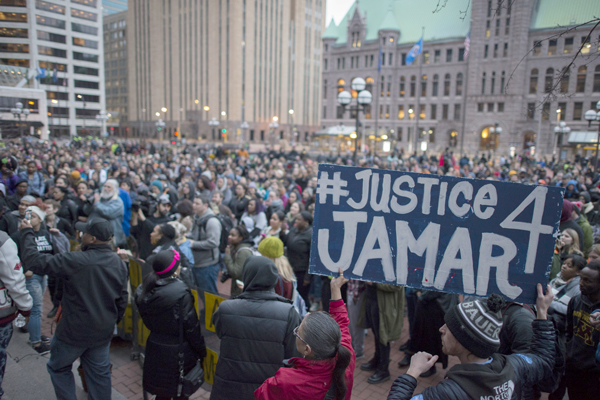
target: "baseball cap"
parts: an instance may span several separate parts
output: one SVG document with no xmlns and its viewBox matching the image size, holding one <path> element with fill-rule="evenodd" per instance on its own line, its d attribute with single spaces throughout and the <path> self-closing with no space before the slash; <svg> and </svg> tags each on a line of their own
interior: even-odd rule
<svg viewBox="0 0 600 400">
<path fill-rule="evenodd" d="M 171 202 L 168 195 L 164 194 L 160 196 L 159 196 L 157 201 L 159 205 L 160 204 L 171 204 Z"/>
<path fill-rule="evenodd" d="M 102 241 L 109 241 L 113 237 L 114 233 L 113 228 L 111 224 L 108 220 L 101 218 L 94 218 L 86 223 L 82 222 L 77 222 L 75 225 L 76 230 L 81 231 L 79 232 L 87 233 L 93 236 Z"/>
</svg>

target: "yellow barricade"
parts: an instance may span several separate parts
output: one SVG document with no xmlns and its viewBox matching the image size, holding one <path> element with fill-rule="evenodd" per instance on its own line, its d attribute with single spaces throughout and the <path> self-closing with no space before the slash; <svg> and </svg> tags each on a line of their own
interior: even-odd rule
<svg viewBox="0 0 600 400">
<path fill-rule="evenodd" d="M 222 301 L 227 300 L 220 296 L 206 292 L 205 293 L 205 323 L 206 329 L 212 332 L 215 332 L 215 328 L 212 322 L 212 317 Z"/>
<path fill-rule="evenodd" d="M 218 361 L 218 356 L 216 352 L 208 348 L 207 349 L 207 355 L 204 360 L 203 364 L 204 374 L 205 381 L 213 386 L 214 379 L 214 375 L 216 370 L 216 366 Z"/>
</svg>

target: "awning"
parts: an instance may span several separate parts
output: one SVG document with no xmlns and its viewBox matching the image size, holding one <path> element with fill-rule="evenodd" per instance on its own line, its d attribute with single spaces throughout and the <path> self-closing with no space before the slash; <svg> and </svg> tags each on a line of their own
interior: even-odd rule
<svg viewBox="0 0 600 400">
<path fill-rule="evenodd" d="M 323 135 L 336 136 L 340 135 L 347 136 L 351 135 L 355 131 L 355 127 L 351 127 L 340 125 L 336 126 L 334 126 L 323 129 L 314 133 L 315 136 Z"/>
<path fill-rule="evenodd" d="M 578 144 L 593 144 L 597 143 L 598 137 L 598 132 L 580 131 L 574 131 L 570 133 L 568 141 L 569 143 Z"/>
</svg>

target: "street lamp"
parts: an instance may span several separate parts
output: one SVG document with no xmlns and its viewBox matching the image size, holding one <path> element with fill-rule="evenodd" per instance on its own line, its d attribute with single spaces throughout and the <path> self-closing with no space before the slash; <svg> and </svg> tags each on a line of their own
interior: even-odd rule
<svg viewBox="0 0 600 400">
<path fill-rule="evenodd" d="M 105 111 L 100 111 L 100 112 L 96 117 L 97 120 L 101 121 L 102 125 L 102 131 L 101 135 L 104 137 L 106 137 L 109 135 L 108 134 L 106 130 L 106 123 L 109 118 L 110 118 L 110 114 L 109 114 Z"/>
<path fill-rule="evenodd" d="M 278 122 L 278 117 L 276 116 L 273 117 L 273 123 L 272 121 L 269 125 L 269 127 L 271 131 L 271 146 L 274 146 L 274 142 L 275 128 L 276 130 L 279 126 Z"/>
<path fill-rule="evenodd" d="M 561 148 L 560 152 L 561 150 L 562 152 L 562 144 L 563 136 L 571 132 L 571 128 L 567 126 L 566 127 L 566 122 L 562 121 L 554 128 L 554 132 L 558 135 L 554 140 L 553 155 L 554 156 L 556 150 L 557 142 L 560 142 Z M 559 160 L 560 158 L 560 153 L 559 155 Z"/>
<path fill-rule="evenodd" d="M 20 101 L 15 104 L 15 108 L 11 108 L 11 112 L 15 118 L 18 118 L 19 122 L 19 137 L 24 140 L 22 136 L 22 131 L 21 116 L 25 116 L 24 117 L 25 120 L 29 114 L 30 116 L 30 110 L 28 109 L 23 109 L 23 105 Z"/>
<path fill-rule="evenodd" d="M 594 170 L 598 169 L 597 168 L 598 162 L 598 154 L 600 146 L 600 121 L 600 111 L 596 111 L 591 109 L 585 112 L 585 118 L 588 122 L 588 127 L 590 127 L 593 121 L 598 121 L 598 135 L 596 143 L 596 152 L 595 157 Z M 596 110 L 600 110 L 600 101 L 598 101 L 596 105 Z"/>
<path fill-rule="evenodd" d="M 241 130 L 242 128 L 243 136 L 243 142 L 247 142 L 249 141 L 247 137 L 247 130 L 249 129 L 249 125 L 248 122 L 244 121 L 243 121 L 240 126 Z"/>
<path fill-rule="evenodd" d="M 208 123 L 211 128 L 213 129 L 213 141 L 215 138 L 215 128 L 219 126 L 219 122 L 216 118 L 212 118 Z"/>
<path fill-rule="evenodd" d="M 356 118 L 355 125 L 356 134 L 354 136 L 354 162 L 356 165 L 357 159 L 357 147 L 358 149 L 357 141 L 360 124 L 359 117 L 359 113 L 362 109 L 363 113 L 372 102 L 372 95 L 369 91 L 365 90 L 366 86 L 365 80 L 359 77 L 354 79 L 351 84 L 352 91 L 358 92 L 357 99 L 357 105 L 349 107 L 350 111 L 355 113 Z M 347 91 L 343 91 L 338 94 L 337 100 L 344 110 L 352 102 L 352 95 Z M 362 142 L 364 145 L 364 129 L 363 134 Z"/>
<path fill-rule="evenodd" d="M 159 137 L 162 141 L 162 131 L 165 127 L 166 126 L 165 122 L 161 119 L 160 119 L 156 122 L 156 126 L 158 133 L 159 131 Z"/>
</svg>

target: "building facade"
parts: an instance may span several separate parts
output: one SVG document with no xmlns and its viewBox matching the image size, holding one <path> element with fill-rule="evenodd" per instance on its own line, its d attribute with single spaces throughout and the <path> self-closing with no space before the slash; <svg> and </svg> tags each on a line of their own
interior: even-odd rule
<svg viewBox="0 0 600 400">
<path fill-rule="evenodd" d="M 100 133 L 101 122 L 95 118 L 104 107 L 104 81 L 100 2 L 96 0 L 51 1 L 33 0 L 13 0 L 0 2 L 0 65 L 27 68 L 27 76 L 21 85 L 45 90 L 48 101 L 48 131 L 52 136 Z"/>
<path fill-rule="evenodd" d="M 127 11 L 122 12 L 103 16 L 104 53 L 104 60 L 106 104 L 106 110 L 109 115 L 108 124 L 109 134 L 113 135 L 124 136 L 128 118 L 127 112 L 128 107 L 127 64 L 127 37 L 126 33 L 127 17 Z"/>
<path fill-rule="evenodd" d="M 102 12 L 104 16 L 113 14 L 120 13 L 127 10 L 127 0 L 102 0 Z"/>
<path fill-rule="evenodd" d="M 128 98 L 129 122 L 135 136 L 158 137 L 156 123 L 159 118 L 165 121 L 166 127 L 160 133 L 172 138 L 176 130 L 187 138 L 211 141 L 279 143 L 308 140 L 320 125 L 321 77 L 321 38 L 324 28 L 325 2 L 321 0 L 264 0 L 257 2 L 248 0 L 153 2 L 136 0 L 129 1 L 127 38 L 130 50 L 128 54 L 129 88 Z"/>
<path fill-rule="evenodd" d="M 503 154 L 533 152 L 537 144 L 538 154 L 564 153 L 569 149 L 588 155 L 592 148 L 567 136 L 562 137 L 562 148 L 554 131 L 559 119 L 566 122 L 572 132 L 589 130 L 582 114 L 600 99 L 599 31 L 587 38 L 593 25 L 584 25 L 560 35 L 569 27 L 582 24 L 600 12 L 600 3 L 592 0 L 574 0 L 568 3 L 551 0 L 526 0 L 515 2 L 477 1 L 467 6 L 452 1 L 433 13 L 430 4 L 417 4 L 403 0 L 389 1 L 359 1 L 352 6 L 338 27 L 332 22 L 323 34 L 323 98 L 322 121 L 324 131 L 339 125 L 354 126 L 354 116 L 337 105 L 338 91 L 349 90 L 353 78 L 362 76 L 373 95 L 372 106 L 359 116 L 363 123 L 358 135 L 370 149 L 396 148 L 410 153 L 423 150 L 441 151 L 448 147 L 456 153 L 498 152 Z M 411 49 L 422 36 L 423 42 L 422 52 L 410 66 L 406 59 Z M 566 74 L 560 74 L 571 61 L 581 45 L 583 51 Z M 348 142 L 345 137 L 340 141 L 330 141 L 334 146 L 343 147 Z"/>
</svg>

